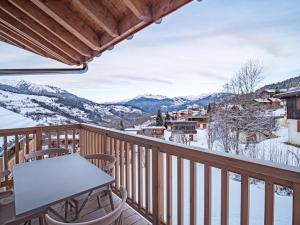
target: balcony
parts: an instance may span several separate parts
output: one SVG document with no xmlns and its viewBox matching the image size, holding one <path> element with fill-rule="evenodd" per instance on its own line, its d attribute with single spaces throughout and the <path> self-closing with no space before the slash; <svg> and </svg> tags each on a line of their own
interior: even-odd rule
<svg viewBox="0 0 300 225">
<path fill-rule="evenodd" d="M 234 209 L 239 212 L 239 224 L 244 225 L 253 224 L 248 220 L 251 213 L 250 195 L 251 191 L 250 184 L 252 180 L 261 181 L 264 187 L 262 188 L 264 199 L 262 209 L 262 224 L 268 225 L 279 224 L 276 220 L 276 212 L 277 203 L 274 190 L 278 185 L 292 189 L 290 221 L 292 225 L 300 225 L 300 169 L 226 154 L 183 145 L 143 136 L 130 134 L 111 129 L 84 124 L 76 124 L 72 125 L 62 125 L 0 130 L 0 141 L 2 141 L 2 149 L 0 161 L 0 168 L 11 169 L 16 164 L 24 162 L 24 154 L 40 149 L 56 147 L 67 148 L 73 153 L 78 152 L 83 156 L 96 153 L 112 154 L 118 159 L 113 174 L 116 181 L 113 188 L 115 195 L 115 200 L 118 201 L 117 190 L 121 185 L 127 188 L 128 193 L 127 208 L 124 218 L 126 224 L 189 224 L 194 225 L 199 223 L 204 225 L 219 224 L 223 225 L 234 224 L 230 222 L 230 202 L 232 197 L 229 193 L 231 188 L 229 175 L 234 173 L 240 182 L 240 188 L 238 209 Z M 213 203 L 214 185 L 215 169 L 217 172 L 220 185 L 218 207 Z M 1 187 L 12 186 L 12 180 L 7 176 L 1 183 Z M 215 212 L 220 215 L 218 219 L 214 219 Z M 96 205 L 91 203 L 90 210 Z"/>
</svg>

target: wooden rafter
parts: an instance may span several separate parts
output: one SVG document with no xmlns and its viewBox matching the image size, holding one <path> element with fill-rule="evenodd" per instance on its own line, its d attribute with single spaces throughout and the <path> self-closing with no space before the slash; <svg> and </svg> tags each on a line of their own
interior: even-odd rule
<svg viewBox="0 0 300 225">
<path fill-rule="evenodd" d="M 48 52 L 47 52 L 39 46 L 36 45 L 31 42 L 24 37 L 8 27 L 7 28 L 4 24 L 0 23 L 0 32 L 1 36 L 5 38 L 6 40 L 11 41 L 16 44 L 22 46 L 26 49 L 30 51 L 44 56 L 48 58 L 53 58 L 59 61 L 63 62 L 61 59 L 55 58 L 49 55 Z"/>
<path fill-rule="evenodd" d="M 104 5 L 100 2 L 96 2 L 92 0 L 68 0 L 73 7 L 76 11 L 81 12 L 82 15 L 86 15 L 87 18 L 91 20 L 98 26 L 102 29 L 104 29 L 110 36 L 115 37 L 119 36 L 118 25 L 117 21 L 114 17 Z"/>
<path fill-rule="evenodd" d="M 32 31 L 46 40 L 51 43 L 64 54 L 68 56 L 75 61 L 81 63 L 84 61 L 83 57 L 76 52 L 76 51 L 54 36 L 51 35 L 48 30 L 47 30 L 29 17 L 17 8 L 16 8 L 12 5 L 6 1 L 0 1 L 0 9 L 1 9 L 7 13 L 12 17 Z"/>
<path fill-rule="evenodd" d="M 144 21 L 147 21 L 151 20 L 151 14 L 149 6 L 142 1 L 144 0 L 136 0 L 138 1 L 130 0 L 122 0 L 127 7 L 140 19 Z"/>
<path fill-rule="evenodd" d="M 99 38 L 96 32 L 87 24 L 79 18 L 76 14 L 72 14 L 69 3 L 61 0 L 31 0 L 33 3 L 50 16 L 70 32 L 87 45 L 94 50 L 100 50 L 99 42 Z"/>
<path fill-rule="evenodd" d="M 68 64 L 78 64 L 78 63 L 74 61 L 64 54 L 58 50 L 55 46 L 48 42 L 38 35 L 33 32 L 28 28 L 22 24 L 20 23 L 5 12 L 4 11 L 0 9 L 0 21 L 8 27 L 13 30 L 20 35 L 25 37 L 25 38 L 38 46 L 39 46 L 55 58 L 62 59 L 60 60 Z"/>
</svg>

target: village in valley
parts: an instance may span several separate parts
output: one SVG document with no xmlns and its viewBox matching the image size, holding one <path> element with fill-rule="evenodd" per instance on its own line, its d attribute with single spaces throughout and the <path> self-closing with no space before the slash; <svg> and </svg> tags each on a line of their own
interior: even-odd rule
<svg viewBox="0 0 300 225">
<path fill-rule="evenodd" d="M 230 90 L 236 94 L 229 98 L 224 98 L 223 101 L 206 105 L 189 105 L 186 109 L 174 111 L 164 111 L 164 108 L 158 109 L 156 114 L 152 115 L 150 120 L 141 125 L 139 125 L 129 128 L 122 128 L 125 132 L 147 136 L 197 147 L 203 150 L 208 150 L 224 152 L 239 155 L 243 155 L 251 158 L 265 160 L 292 166 L 300 166 L 300 116 L 299 112 L 300 108 L 300 91 L 297 87 L 287 88 L 262 88 L 243 93 L 243 87 L 237 87 L 238 90 Z"/>
</svg>

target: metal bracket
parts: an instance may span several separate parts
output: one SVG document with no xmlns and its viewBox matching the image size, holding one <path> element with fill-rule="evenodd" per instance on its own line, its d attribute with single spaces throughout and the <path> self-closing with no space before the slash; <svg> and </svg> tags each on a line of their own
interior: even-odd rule
<svg viewBox="0 0 300 225">
<path fill-rule="evenodd" d="M 0 76 L 12 76 L 31 75 L 48 75 L 67 74 L 82 74 L 87 72 L 88 70 L 88 64 L 86 63 L 84 63 L 81 68 L 48 68 L 42 69 L 38 68 L 26 69 L 0 69 Z"/>
</svg>

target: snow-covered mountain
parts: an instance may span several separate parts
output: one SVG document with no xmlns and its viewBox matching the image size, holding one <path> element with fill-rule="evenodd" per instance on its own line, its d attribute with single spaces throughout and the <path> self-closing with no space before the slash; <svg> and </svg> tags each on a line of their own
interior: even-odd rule
<svg viewBox="0 0 300 225">
<path fill-rule="evenodd" d="M 228 93 L 214 93 L 216 94 L 211 94 L 196 96 L 177 97 L 171 98 L 165 96 L 157 95 L 141 95 L 131 99 L 119 102 L 117 103 L 126 106 L 130 106 L 140 108 L 140 109 L 149 113 L 153 113 L 160 109 L 163 111 L 172 111 L 185 109 L 189 106 L 197 105 L 202 106 L 206 106 L 211 103 L 219 103 L 225 100 L 225 99 L 229 99 L 233 97 L 233 95 Z"/>
<path fill-rule="evenodd" d="M 77 96 L 59 88 L 45 85 L 38 85 L 25 81 L 0 81 L 0 106 L 7 109 L 20 114 L 35 121 L 39 124 L 58 124 L 76 122 L 80 122 L 97 124 L 103 126 L 118 127 L 122 119 L 124 124 L 130 125 L 142 122 L 148 118 L 148 115 L 140 109 L 130 106 L 126 106 L 119 104 L 99 104 Z"/>
</svg>

